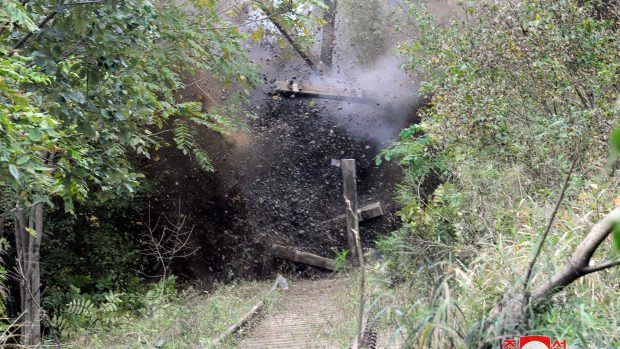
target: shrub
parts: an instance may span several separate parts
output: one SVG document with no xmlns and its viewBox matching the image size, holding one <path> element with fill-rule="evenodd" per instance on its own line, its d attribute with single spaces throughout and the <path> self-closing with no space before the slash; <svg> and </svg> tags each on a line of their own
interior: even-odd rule
<svg viewBox="0 0 620 349">
<path fill-rule="evenodd" d="M 620 57 L 619 8 L 615 2 L 570 0 L 548 1 L 525 0 L 514 2 L 467 1 L 449 26 L 439 26 L 422 5 L 412 6 L 410 14 L 415 20 L 417 37 L 400 49 L 408 59 L 407 67 L 423 76 L 422 91 L 432 96 L 430 104 L 421 111 L 421 124 L 404 130 L 399 141 L 383 153 L 383 159 L 397 159 L 404 168 L 405 180 L 400 189 L 402 228 L 380 243 L 388 258 L 388 277 L 406 281 L 412 296 L 400 304 L 400 323 L 406 330 L 408 345 L 437 348 L 454 347 L 475 347 L 498 338 L 519 334 L 498 325 L 489 333 L 481 325 L 504 295 L 522 291 L 526 270 L 538 238 L 548 219 L 561 182 L 571 162 L 576 161 L 577 166 L 541 257 L 534 270 L 533 284 L 542 284 L 555 271 L 598 218 L 620 202 L 617 179 L 607 171 L 609 135 L 618 119 L 615 106 L 620 78 Z M 530 309 L 529 321 L 516 332 L 533 332 L 566 338 L 573 344 L 607 346 L 620 340 L 614 321 L 619 291 L 615 286 L 618 270 L 614 269 L 587 277 L 544 304 Z M 421 187 L 434 178 L 442 182 L 432 194 L 425 194 Z M 610 243 L 598 258 L 615 258 Z M 602 334 L 595 339 L 588 336 L 597 332 Z"/>
</svg>

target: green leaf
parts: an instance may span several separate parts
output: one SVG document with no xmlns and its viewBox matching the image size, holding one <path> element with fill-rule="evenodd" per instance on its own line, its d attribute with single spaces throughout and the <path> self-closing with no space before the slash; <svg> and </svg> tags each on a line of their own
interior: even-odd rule
<svg viewBox="0 0 620 349">
<path fill-rule="evenodd" d="M 17 159 L 16 164 L 21 166 L 28 162 L 31 159 L 27 156 L 21 156 L 21 157 Z"/>
<path fill-rule="evenodd" d="M 25 229 L 31 236 L 36 237 L 37 237 L 38 234 L 37 233 L 35 230 L 29 227 L 26 227 Z"/>
<path fill-rule="evenodd" d="M 28 137 L 29 137 L 30 140 L 34 142 L 35 141 L 39 140 L 41 137 L 41 133 L 40 129 L 32 129 L 29 133 Z"/>
<path fill-rule="evenodd" d="M 19 179 L 20 175 L 18 170 L 16 166 L 12 164 L 10 164 L 9 167 L 9 171 L 12 176 L 19 182 Z"/>
<path fill-rule="evenodd" d="M 9 1 L 8 4 L 3 3 L 11 21 L 25 27 L 28 31 L 33 32 L 39 29 L 32 19 L 28 16 L 27 11 L 22 4 L 14 1 Z"/>
<path fill-rule="evenodd" d="M 620 221 L 619 223 L 618 221 L 614 223 L 614 229 L 613 227 L 612 237 L 615 249 L 616 249 L 616 251 L 620 252 Z"/>
<path fill-rule="evenodd" d="M 610 139 L 612 153 L 616 154 L 620 154 L 620 127 L 616 126 L 612 132 Z"/>
</svg>

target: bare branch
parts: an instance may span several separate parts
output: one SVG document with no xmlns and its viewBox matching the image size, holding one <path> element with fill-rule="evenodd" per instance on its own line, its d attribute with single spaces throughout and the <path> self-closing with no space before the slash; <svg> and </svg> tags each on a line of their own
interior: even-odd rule
<svg viewBox="0 0 620 349">
<path fill-rule="evenodd" d="M 588 274 L 607 269 L 616 266 L 620 265 L 620 259 L 616 259 L 618 260 L 606 262 L 595 266 L 592 266 L 581 268 L 581 270 L 584 274 Z"/>
<path fill-rule="evenodd" d="M 143 255 L 151 257 L 155 259 L 162 272 L 160 276 L 164 279 L 167 277 L 170 266 L 175 259 L 186 258 L 197 252 L 199 248 L 190 246 L 192 236 L 193 236 L 194 227 L 186 228 L 187 216 L 181 213 L 180 206 L 180 202 L 176 219 L 172 219 L 164 214 L 160 215 L 155 226 L 151 226 L 151 220 L 150 203 L 148 210 L 148 217 L 147 222 L 144 222 L 145 230 L 142 234 L 146 246 L 142 251 Z"/>
<path fill-rule="evenodd" d="M 23 312 L 21 313 L 20 313 L 18 317 L 14 319 L 10 325 L 6 327 L 6 330 L 1 334 L 0 335 L 0 339 L 5 338 L 9 332 L 9 330 L 13 328 L 17 322 L 21 319 L 24 314 Z"/>
<path fill-rule="evenodd" d="M 523 290 L 524 296 L 524 300 L 526 300 L 528 292 L 527 292 L 532 275 L 535 264 L 542 250 L 545 241 L 549 233 L 558 210 L 563 198 L 575 165 L 578 158 L 575 158 L 572 162 L 569 169 L 563 184 L 560 194 L 557 199 L 554 208 L 548 221 L 547 225 L 537 246 L 535 254 L 528 266 L 526 277 L 524 281 Z"/>
</svg>

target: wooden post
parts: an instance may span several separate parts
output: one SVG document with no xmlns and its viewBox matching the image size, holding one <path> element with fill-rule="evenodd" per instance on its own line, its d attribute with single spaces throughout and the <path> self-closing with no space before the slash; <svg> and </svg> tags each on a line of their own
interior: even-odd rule
<svg viewBox="0 0 620 349">
<path fill-rule="evenodd" d="M 358 314 L 358 322 L 356 343 L 361 347 L 364 324 L 365 280 L 365 275 L 364 264 L 361 245 L 361 237 L 359 233 L 359 217 L 357 204 L 356 168 L 354 159 L 342 159 L 340 163 L 343 178 L 344 190 L 344 195 L 346 211 L 347 233 L 348 245 L 351 252 L 351 260 L 353 265 L 360 267 L 359 311 Z M 357 346 L 354 343 L 354 348 Z"/>
<path fill-rule="evenodd" d="M 359 232 L 359 223 L 357 203 L 356 167 L 354 159 L 342 159 L 340 163 L 341 165 L 344 191 L 345 211 L 347 227 L 347 239 L 351 260 L 354 265 L 359 265 L 356 239 L 356 232 Z"/>
</svg>

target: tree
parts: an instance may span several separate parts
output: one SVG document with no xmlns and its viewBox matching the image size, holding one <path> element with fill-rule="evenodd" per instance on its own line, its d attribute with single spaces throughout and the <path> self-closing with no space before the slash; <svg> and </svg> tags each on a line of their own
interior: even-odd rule
<svg viewBox="0 0 620 349">
<path fill-rule="evenodd" d="M 191 247 L 191 238 L 195 227 L 187 227 L 186 222 L 188 216 L 180 212 L 180 201 L 179 208 L 176 215 L 176 219 L 172 220 L 164 214 L 154 220 L 152 218 L 149 204 L 147 219 L 143 222 L 144 230 L 141 234 L 144 242 L 144 247 L 141 253 L 146 256 L 156 261 L 156 266 L 160 268 L 162 283 L 165 283 L 170 275 L 169 271 L 172 264 L 176 260 L 188 257 L 195 253 L 200 247 Z"/>
<path fill-rule="evenodd" d="M 41 340 L 40 313 L 39 249 L 44 235 L 43 208 L 55 197 L 62 197 L 67 212 L 73 212 L 73 200 L 83 200 L 94 193 L 101 198 L 131 193 L 142 176 L 133 170 L 130 159 L 131 154 L 149 157 L 149 149 L 164 143 L 158 134 L 174 130 L 176 144 L 186 155 L 192 155 L 203 169 L 212 170 L 207 154 L 194 144 L 194 128 L 200 126 L 220 130 L 231 121 L 230 117 L 205 111 L 197 102 L 177 103 L 174 92 L 184 87 L 181 76 L 206 69 L 225 84 L 238 83 L 244 90 L 258 81 L 255 67 L 247 59 L 240 43 L 241 35 L 236 29 L 224 26 L 212 2 L 192 1 L 181 3 L 162 1 L 155 5 L 143 0 L 115 1 L 31 1 L 24 4 L 13 0 L 3 0 L 0 10 L 0 100 L 0 180 L 2 218 L 13 217 L 23 315 L 22 342 L 28 346 L 37 346 Z"/>
<path fill-rule="evenodd" d="M 239 27 L 247 27 L 252 30 L 251 36 L 254 41 L 261 41 L 274 27 L 279 35 L 286 41 L 311 68 L 320 72 L 329 68 L 329 64 L 325 64 L 307 50 L 309 46 L 315 43 L 313 32 L 321 25 L 333 29 L 335 18 L 335 2 L 330 8 L 321 0 L 284 1 L 262 0 L 253 0 L 249 2 L 237 3 L 229 6 L 228 15 L 233 18 L 238 16 L 242 8 L 252 8 L 263 15 L 239 25 Z M 328 10 L 325 14 L 327 21 L 319 17 L 316 13 L 321 10 Z M 322 38 L 331 43 L 333 38 Z"/>
<path fill-rule="evenodd" d="M 256 67 L 248 60 L 242 46 L 243 36 L 236 26 L 223 20 L 215 1 L 195 0 L 178 1 L 112 0 L 77 1 L 71 0 L 0 0 L 0 97 L 2 104 L 0 108 L 0 213 L 3 219 L 12 217 L 16 244 L 24 326 L 22 331 L 23 343 L 31 346 L 40 343 L 40 311 L 39 250 L 44 234 L 43 210 L 55 198 L 61 198 L 68 214 L 74 211 L 74 201 L 96 197 L 103 200 L 132 193 L 143 177 L 132 166 L 131 159 L 136 156 L 150 157 L 150 149 L 167 144 L 160 136 L 172 132 L 175 145 L 207 171 L 213 170 L 208 155 L 195 144 L 197 128 L 206 127 L 220 132 L 235 123 L 236 108 L 205 109 L 199 102 L 178 102 L 175 93 L 185 87 L 184 80 L 199 71 L 206 71 L 226 86 L 235 85 L 237 91 L 224 102 L 235 106 L 259 79 Z M 263 2 L 302 43 L 311 36 L 305 26 L 311 24 L 313 6 L 321 6 L 321 1 L 309 0 L 301 2 Z"/>
<path fill-rule="evenodd" d="M 419 39 L 401 46 L 401 52 L 409 58 L 406 68 L 418 71 L 423 78 L 422 92 L 433 95 L 431 106 L 423 111 L 424 127 L 434 144 L 452 155 L 466 159 L 488 160 L 499 164 L 522 164 L 535 178 L 563 172 L 558 163 L 570 164 L 568 150 L 583 154 L 591 159 L 607 148 L 607 139 L 615 120 L 614 106 L 619 75 L 618 26 L 611 20 L 597 17 L 598 6 L 605 3 L 597 0 L 587 1 L 562 0 L 553 2 L 523 1 L 513 5 L 482 2 L 469 4 L 463 8 L 464 21 L 453 21 L 454 25 L 442 28 L 425 10 L 413 9 Z M 617 6 L 610 4 L 608 10 L 611 17 L 618 12 Z M 532 146 L 532 136 L 541 139 L 540 146 Z M 548 161 L 551 156 L 558 161 Z"/>
</svg>

